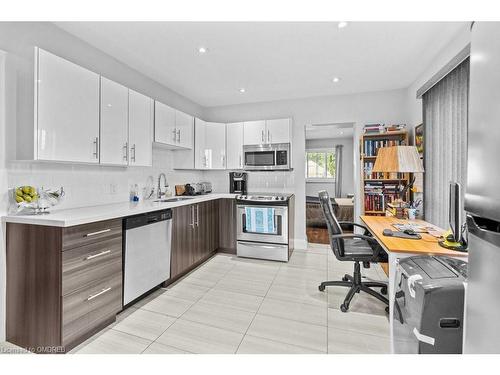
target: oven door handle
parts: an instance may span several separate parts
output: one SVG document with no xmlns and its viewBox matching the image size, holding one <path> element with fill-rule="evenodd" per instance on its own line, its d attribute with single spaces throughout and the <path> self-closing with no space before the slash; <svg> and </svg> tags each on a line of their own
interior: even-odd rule
<svg viewBox="0 0 500 375">
<path fill-rule="evenodd" d="M 262 248 L 270 249 L 283 248 L 284 245 L 280 245 L 274 246 L 259 244 L 254 243 L 244 242 L 244 245 L 249 247 Z"/>
</svg>

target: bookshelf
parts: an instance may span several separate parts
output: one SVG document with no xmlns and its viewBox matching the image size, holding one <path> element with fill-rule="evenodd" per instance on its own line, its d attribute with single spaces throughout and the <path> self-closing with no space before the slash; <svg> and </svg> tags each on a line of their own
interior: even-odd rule
<svg viewBox="0 0 500 375">
<path fill-rule="evenodd" d="M 384 147 L 409 144 L 408 132 L 406 130 L 388 131 L 381 127 L 379 132 L 366 133 L 361 136 L 360 143 L 361 171 L 361 192 L 363 199 L 363 210 L 365 215 L 385 216 L 386 212 L 387 203 L 390 203 L 396 199 L 398 183 L 407 184 L 410 178 L 410 173 L 375 173 L 370 171 L 375 162 L 378 149 Z M 408 196 L 402 198 L 408 200 Z"/>
</svg>

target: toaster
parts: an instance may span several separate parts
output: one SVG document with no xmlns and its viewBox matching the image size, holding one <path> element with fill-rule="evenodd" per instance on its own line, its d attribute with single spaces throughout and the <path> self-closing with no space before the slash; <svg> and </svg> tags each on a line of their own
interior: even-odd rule
<svg viewBox="0 0 500 375">
<path fill-rule="evenodd" d="M 200 183 L 201 187 L 201 193 L 204 194 L 211 193 L 212 191 L 212 186 L 211 182 L 202 182 Z"/>
</svg>

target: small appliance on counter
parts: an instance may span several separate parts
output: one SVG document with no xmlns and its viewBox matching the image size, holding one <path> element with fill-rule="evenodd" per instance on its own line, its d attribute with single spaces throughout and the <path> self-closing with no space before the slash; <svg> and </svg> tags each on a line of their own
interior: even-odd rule
<svg viewBox="0 0 500 375">
<path fill-rule="evenodd" d="M 207 194 L 212 192 L 212 183 L 210 182 L 201 182 L 201 190 L 202 194 Z"/>
<path fill-rule="evenodd" d="M 230 186 L 230 193 L 234 193 L 244 195 L 248 194 L 247 193 L 247 182 L 248 174 L 244 172 L 230 172 L 229 174 Z"/>
<path fill-rule="evenodd" d="M 176 193 L 176 195 L 184 195 L 191 196 L 198 195 L 207 194 L 212 192 L 212 184 L 209 182 L 202 182 L 196 183 L 192 182 L 194 183 L 190 183 L 183 185 L 176 185 L 175 187 Z"/>
<path fill-rule="evenodd" d="M 237 223 L 237 256 L 251 258 L 273 260 L 287 262 L 293 250 L 294 208 L 294 194 L 252 194 L 250 195 L 240 195 L 236 197 L 237 211 L 236 219 Z"/>
</svg>

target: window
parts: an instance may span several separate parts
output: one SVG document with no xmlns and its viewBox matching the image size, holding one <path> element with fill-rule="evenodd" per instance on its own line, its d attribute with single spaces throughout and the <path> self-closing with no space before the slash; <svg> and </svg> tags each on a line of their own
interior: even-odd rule
<svg viewBox="0 0 500 375">
<path fill-rule="evenodd" d="M 313 151 L 306 151 L 306 178 L 310 180 L 325 179 L 334 180 L 335 174 L 335 152 L 332 150 L 317 150 Z"/>
</svg>

